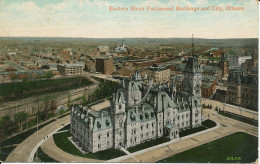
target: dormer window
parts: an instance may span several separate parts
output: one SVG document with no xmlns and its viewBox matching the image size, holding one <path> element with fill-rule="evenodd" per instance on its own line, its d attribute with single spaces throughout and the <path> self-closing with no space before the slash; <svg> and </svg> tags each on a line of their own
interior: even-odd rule
<svg viewBox="0 0 260 164">
<path fill-rule="evenodd" d="M 149 114 L 147 113 L 145 113 L 146 120 L 147 119 L 149 118 Z"/>
<path fill-rule="evenodd" d="M 98 126 L 96 127 L 101 128 L 101 124 L 98 120 L 97 125 Z"/>
<path fill-rule="evenodd" d="M 140 115 L 140 119 L 143 120 L 143 115 Z"/>
<path fill-rule="evenodd" d="M 106 121 L 106 126 L 109 126 L 110 124 L 110 123 L 107 119 Z"/>
<path fill-rule="evenodd" d="M 120 103 L 119 105 L 119 110 L 123 109 L 122 108 L 122 105 Z"/>
</svg>

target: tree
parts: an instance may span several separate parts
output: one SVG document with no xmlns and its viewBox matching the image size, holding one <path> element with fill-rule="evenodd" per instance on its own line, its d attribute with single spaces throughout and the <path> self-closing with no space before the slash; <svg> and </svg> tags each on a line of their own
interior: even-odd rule
<svg viewBox="0 0 260 164">
<path fill-rule="evenodd" d="M 47 78 L 51 78 L 55 76 L 54 75 L 52 71 L 48 71 L 48 73 L 47 71 L 45 75 Z"/>
<path fill-rule="evenodd" d="M 15 114 L 15 121 L 18 122 L 21 130 L 22 132 L 22 125 L 23 121 L 26 121 L 28 119 L 29 115 L 28 113 L 24 112 L 17 112 L 19 113 Z"/>
<path fill-rule="evenodd" d="M 86 105 L 87 101 L 86 97 L 86 93 L 85 91 L 82 97 L 82 105 Z"/>
</svg>

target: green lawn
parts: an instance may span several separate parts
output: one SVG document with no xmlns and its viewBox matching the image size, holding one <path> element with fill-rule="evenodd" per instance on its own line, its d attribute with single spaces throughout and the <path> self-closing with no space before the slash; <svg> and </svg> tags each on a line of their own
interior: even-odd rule
<svg viewBox="0 0 260 164">
<path fill-rule="evenodd" d="M 157 145 L 170 141 L 170 139 L 165 137 L 160 137 L 162 138 L 158 138 L 153 140 L 147 141 L 136 146 L 128 148 L 127 150 L 132 153 L 137 151 L 151 147 Z"/>
<path fill-rule="evenodd" d="M 8 156 L 13 150 L 16 146 L 10 146 L 12 147 L 4 148 L 0 148 L 0 159 L 1 161 L 5 161 Z"/>
<path fill-rule="evenodd" d="M 1 142 L 0 143 L 0 147 L 1 147 L 14 144 L 18 144 L 25 140 L 25 139 L 31 135 L 35 132 L 37 131 L 37 127 L 34 128 L 29 130 L 14 136 L 5 140 Z M 56 121 L 54 120 L 52 120 L 48 122 L 39 126 L 38 129 L 40 129 L 45 126 L 52 122 Z"/>
<path fill-rule="evenodd" d="M 211 128 L 215 127 L 216 125 L 216 123 L 214 121 L 210 120 L 204 120 L 206 121 L 202 122 L 202 126 L 190 129 L 183 131 L 182 130 L 179 134 L 180 137 L 182 137 L 195 133 Z"/>
<path fill-rule="evenodd" d="M 255 161 L 258 157 L 258 138 L 251 135 L 245 133 L 239 132 L 223 138 L 217 140 L 186 151 L 175 155 L 157 162 L 162 163 L 209 163 L 207 162 L 214 163 L 250 163 Z"/>
<path fill-rule="evenodd" d="M 219 111 L 218 113 L 221 115 L 226 116 L 224 117 L 228 117 L 239 121 L 255 126 L 258 126 L 258 121 L 251 119 L 241 116 L 240 116 L 233 114 L 232 114 L 228 112 Z"/>
<path fill-rule="evenodd" d="M 35 95 L 41 95 L 47 93 L 51 93 L 73 89 L 93 84 L 92 83 L 89 79 L 81 77 L 72 77 L 74 78 L 58 79 L 41 80 L 37 81 L 27 81 L 15 83 L 1 84 L 0 83 L 0 87 L 1 93 L 0 91 L 0 96 L 2 100 L 14 100 L 22 98 L 24 98 Z"/>
<path fill-rule="evenodd" d="M 57 161 L 54 159 L 50 157 L 42 151 L 41 147 L 39 147 L 37 151 L 39 152 L 37 152 L 38 154 L 37 153 L 38 157 L 41 161 L 42 162 L 50 162 L 54 163 L 55 162 L 60 162 L 58 161 Z"/>
<path fill-rule="evenodd" d="M 110 149 L 108 150 L 102 151 L 95 153 L 88 153 L 84 154 L 79 151 L 71 142 L 72 141 L 69 141 L 68 137 L 72 136 L 68 130 L 67 132 L 59 133 L 53 135 L 53 138 L 56 145 L 58 147 L 64 151 L 71 154 L 82 157 L 95 159 L 106 160 L 107 160 L 119 157 L 125 155 L 125 153 L 119 150 L 114 149 Z"/>
</svg>

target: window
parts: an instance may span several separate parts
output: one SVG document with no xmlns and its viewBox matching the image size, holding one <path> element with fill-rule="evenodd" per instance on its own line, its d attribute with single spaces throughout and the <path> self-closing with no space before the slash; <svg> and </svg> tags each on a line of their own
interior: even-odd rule
<svg viewBox="0 0 260 164">
<path fill-rule="evenodd" d="M 146 127 L 148 128 L 149 126 L 147 123 Z"/>
<path fill-rule="evenodd" d="M 109 131 L 107 134 L 107 137 L 109 137 Z"/>
<path fill-rule="evenodd" d="M 98 138 L 99 140 L 101 137 L 99 133 Z"/>
</svg>

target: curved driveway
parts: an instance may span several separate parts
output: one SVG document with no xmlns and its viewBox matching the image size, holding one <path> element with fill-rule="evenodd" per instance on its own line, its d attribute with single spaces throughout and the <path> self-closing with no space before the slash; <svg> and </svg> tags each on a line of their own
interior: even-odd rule
<svg viewBox="0 0 260 164">
<path fill-rule="evenodd" d="M 46 136 L 48 135 L 57 129 L 66 124 L 70 121 L 70 115 L 67 116 L 47 125 L 39 130 L 38 129 L 38 134 L 37 136 L 37 132 L 33 133 L 32 135 L 27 138 L 14 149 L 7 158 L 5 162 L 28 162 L 29 156 L 33 149 L 38 143 L 41 140 Z"/>
</svg>

